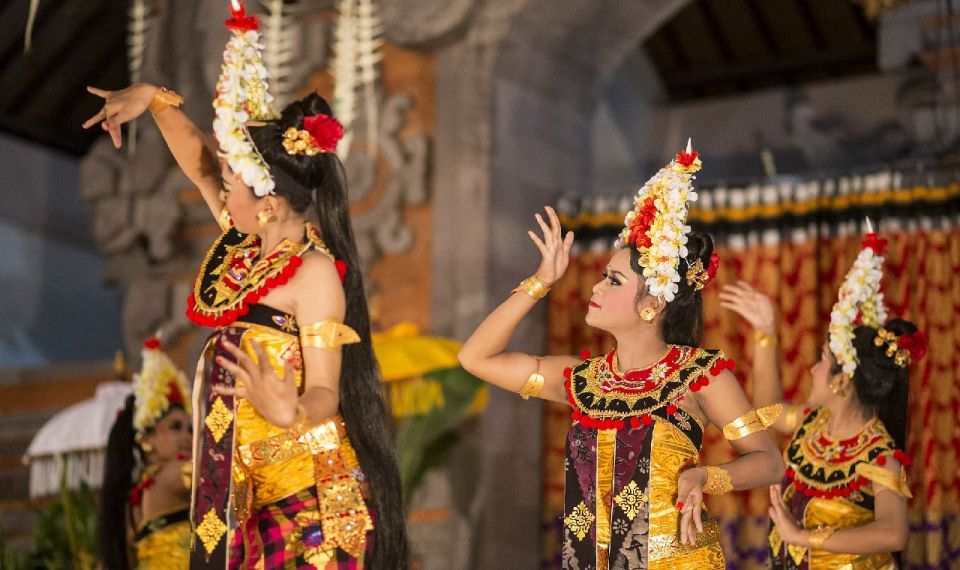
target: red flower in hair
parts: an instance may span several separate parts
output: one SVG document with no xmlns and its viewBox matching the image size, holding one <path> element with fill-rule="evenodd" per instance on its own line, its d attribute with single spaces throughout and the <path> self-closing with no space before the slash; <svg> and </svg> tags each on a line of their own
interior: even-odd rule
<svg viewBox="0 0 960 570">
<path fill-rule="evenodd" d="M 337 146 L 338 142 L 342 139 L 344 132 L 342 125 L 334 118 L 328 115 L 320 113 L 316 115 L 305 117 L 303 121 L 303 129 L 310 133 L 314 140 L 317 146 L 325 152 L 334 152 Z"/>
<path fill-rule="evenodd" d="M 865 235 L 862 244 L 863 247 L 873 249 L 877 255 L 884 255 L 887 245 L 887 240 L 879 237 L 876 233 L 869 233 Z"/>
<path fill-rule="evenodd" d="M 255 15 L 246 16 L 244 3 L 237 1 L 232 1 L 232 5 L 230 9 L 231 14 L 231 18 L 225 21 L 225 24 L 228 29 L 239 32 L 255 31 L 259 30 L 259 23 Z"/>
<path fill-rule="evenodd" d="M 718 271 L 720 263 L 719 257 L 716 251 L 712 252 L 707 270 L 707 275 L 708 277 L 705 286 L 712 282 L 716 275 Z"/>
<path fill-rule="evenodd" d="M 928 338 L 926 334 L 920 330 L 914 333 L 897 338 L 897 343 L 898 347 L 907 350 L 910 354 L 911 360 L 916 361 L 923 358 L 926 354 L 928 345 Z"/>
<path fill-rule="evenodd" d="M 155 336 L 151 336 L 145 340 L 143 344 L 144 348 L 152 350 L 156 349 L 160 349 L 162 345 L 160 339 Z"/>
<path fill-rule="evenodd" d="M 679 152 L 675 157 L 675 161 L 683 166 L 688 167 L 692 165 L 697 159 L 699 155 L 698 151 L 694 150 L 688 153 L 684 150 Z"/>
</svg>

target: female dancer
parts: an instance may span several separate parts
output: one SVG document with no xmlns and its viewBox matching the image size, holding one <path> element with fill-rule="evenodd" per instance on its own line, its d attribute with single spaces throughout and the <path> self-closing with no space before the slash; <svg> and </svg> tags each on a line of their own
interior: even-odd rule
<svg viewBox="0 0 960 570">
<path fill-rule="evenodd" d="M 158 340 L 152 337 L 144 345 L 142 370 L 133 380 L 135 394 L 128 398 L 110 432 L 107 449 L 104 481 L 101 492 L 99 524 L 100 558 L 107 570 L 126 570 L 133 567 L 142 570 L 184 570 L 188 568 L 191 530 L 189 521 L 190 487 L 191 420 L 186 378 L 162 351 Z"/>
<path fill-rule="evenodd" d="M 771 487 L 770 552 L 774 568 L 811 570 L 840 568 L 863 569 L 895 568 L 894 553 L 903 549 L 908 537 L 907 500 L 910 496 L 904 469 L 911 461 L 902 451 L 906 444 L 909 363 L 925 354 L 926 338 L 912 323 L 899 319 L 887 320 L 880 287 L 884 242 L 871 232 L 845 281 L 831 315 L 827 343 L 823 346 L 819 361 L 811 368 L 812 386 L 806 405 L 785 404 L 777 365 L 776 318 L 771 300 L 742 281 L 721 291 L 721 304 L 743 316 L 755 329 L 754 401 L 761 406 L 784 406 L 784 412 L 771 427 L 793 437 L 784 453 L 788 468 L 782 484 Z"/>
<path fill-rule="evenodd" d="M 287 106 L 279 115 L 273 110 L 259 51 L 256 20 L 236 4 L 226 26 L 233 31 L 216 91 L 214 130 L 223 160 L 220 166 L 197 127 L 176 107 L 183 101 L 176 93 L 141 83 L 118 92 L 89 89 L 106 100 L 105 108 L 85 125 L 101 122 L 119 147 L 120 125 L 149 109 L 179 165 L 200 192 L 225 231 L 208 252 L 189 300 L 188 316 L 197 323 L 216 328 L 205 348 L 194 392 L 197 408 L 193 517 L 196 539 L 190 567 L 222 566 L 252 568 L 406 568 L 407 558 L 400 481 L 376 363 L 370 342 L 369 318 L 349 212 L 343 168 L 334 151 L 343 131 L 325 100 L 315 94 Z"/>
<path fill-rule="evenodd" d="M 620 248 L 611 258 L 591 300 L 585 322 L 614 336 L 617 348 L 605 355 L 580 361 L 572 356 L 538 356 L 504 351 L 520 321 L 566 271 L 573 234 L 563 235 L 555 211 L 546 207 L 547 221 L 535 216 L 544 236 L 528 233 L 543 256 L 535 275 L 526 280 L 481 324 L 460 351 L 461 362 L 473 375 L 527 398 L 533 396 L 571 405 L 573 422 L 567 446 L 563 561 L 565 568 L 628 569 L 725 568 L 716 524 L 702 507 L 702 493 L 718 494 L 772 484 L 782 476 L 783 466 L 771 437 L 767 434 L 730 370 L 734 366 L 720 351 L 697 348 L 703 325 L 701 291 L 718 267 L 711 238 L 684 227 L 688 199 L 695 199 L 689 181 L 701 163 L 690 147 L 640 189 L 635 211 L 628 214 Z M 699 449 L 707 422 L 721 426 L 740 458 L 720 466 L 699 466 Z"/>
</svg>

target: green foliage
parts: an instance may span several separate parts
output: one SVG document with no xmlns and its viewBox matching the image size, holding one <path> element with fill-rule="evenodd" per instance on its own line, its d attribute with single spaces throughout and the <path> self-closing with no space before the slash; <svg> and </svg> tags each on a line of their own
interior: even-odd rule
<svg viewBox="0 0 960 570">
<path fill-rule="evenodd" d="M 426 414 L 404 418 L 398 422 L 396 440 L 405 502 L 409 504 L 412 495 L 422 482 L 425 475 L 429 470 L 443 464 L 451 449 L 459 439 L 459 428 L 469 414 L 472 405 L 480 389 L 484 386 L 483 382 L 459 367 L 431 372 L 424 375 L 424 379 L 438 381 L 442 386 L 444 405 Z"/>
</svg>

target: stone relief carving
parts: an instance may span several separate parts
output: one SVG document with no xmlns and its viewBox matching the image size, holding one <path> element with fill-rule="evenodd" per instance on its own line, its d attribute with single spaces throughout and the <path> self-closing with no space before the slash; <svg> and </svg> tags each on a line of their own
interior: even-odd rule
<svg viewBox="0 0 960 570">
<path fill-rule="evenodd" d="M 409 250 L 415 239 L 412 229 L 406 224 L 403 214 L 403 206 L 423 204 L 427 198 L 428 137 L 422 133 L 400 140 L 399 133 L 405 122 L 407 113 L 413 104 L 412 96 L 402 93 L 388 96 L 382 105 L 378 148 L 386 174 L 386 184 L 373 205 L 354 215 L 352 220 L 364 269 L 369 269 L 381 255 L 402 253 Z M 378 177 L 379 166 L 365 151 L 365 144 L 358 144 L 351 152 L 345 166 L 350 186 L 350 198 L 353 203 L 364 201 L 374 192 Z"/>
<path fill-rule="evenodd" d="M 385 35 L 388 40 L 396 44 L 409 47 L 426 47 L 430 44 L 455 34 L 467 25 L 477 0 L 445 0 L 441 2 L 417 0 L 390 0 L 382 3 L 382 13 L 385 26 Z"/>
</svg>

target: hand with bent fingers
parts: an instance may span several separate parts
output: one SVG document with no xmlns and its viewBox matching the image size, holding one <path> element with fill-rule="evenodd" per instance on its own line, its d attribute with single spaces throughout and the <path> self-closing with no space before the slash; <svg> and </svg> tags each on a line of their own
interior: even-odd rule
<svg viewBox="0 0 960 570">
<path fill-rule="evenodd" d="M 256 357 L 256 361 L 231 342 L 223 341 L 223 345 L 236 359 L 236 364 L 221 356 L 217 356 L 217 363 L 235 376 L 238 386 L 233 388 L 220 386 L 214 386 L 213 391 L 218 394 L 232 396 L 246 399 L 264 419 L 281 428 L 291 427 L 297 419 L 298 390 L 295 379 L 295 372 L 293 360 L 285 361 L 283 379 L 276 375 L 263 348 L 255 341 L 251 342 Z"/>
<path fill-rule="evenodd" d="M 807 546 L 808 542 L 807 538 L 808 534 L 806 530 L 800 528 L 789 511 L 782 498 L 782 490 L 781 485 L 774 485 L 769 488 L 771 507 L 767 510 L 771 520 L 775 525 L 781 537 L 785 543 L 792 545 Z"/>
<path fill-rule="evenodd" d="M 569 264 L 569 254 L 574 238 L 573 232 L 568 232 L 565 236 L 561 237 L 562 232 L 561 225 L 555 210 L 547 205 L 545 209 L 549 222 L 549 226 L 540 214 L 535 214 L 535 218 L 543 233 L 542 240 L 534 231 L 528 231 L 529 236 L 540 251 L 542 258 L 540 265 L 536 272 L 536 277 L 547 287 L 552 286 L 565 272 Z"/>
<path fill-rule="evenodd" d="M 765 334 L 772 335 L 776 333 L 776 313 L 773 303 L 769 297 L 761 293 L 744 281 L 739 281 L 734 285 L 725 285 L 719 294 L 720 302 L 723 307 L 732 310 L 740 315 L 749 322 L 754 329 Z"/>
<path fill-rule="evenodd" d="M 706 471 L 699 467 L 683 470 L 678 479 L 678 502 L 677 507 L 681 514 L 679 527 L 681 544 L 696 546 L 697 538 L 697 533 L 703 532 L 702 519 L 703 487 L 706 481 Z"/>
<path fill-rule="evenodd" d="M 155 85 L 139 83 L 118 91 L 109 91 L 90 86 L 87 87 L 88 92 L 103 98 L 105 102 L 103 108 L 95 115 L 83 123 L 83 128 L 87 129 L 100 122 L 102 128 L 109 133 L 115 147 L 119 149 L 122 145 L 121 125 L 142 115 L 149 107 L 158 89 Z"/>
</svg>

